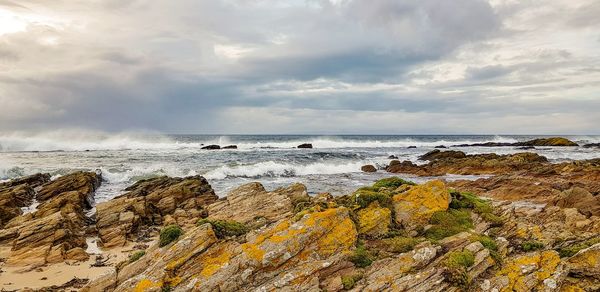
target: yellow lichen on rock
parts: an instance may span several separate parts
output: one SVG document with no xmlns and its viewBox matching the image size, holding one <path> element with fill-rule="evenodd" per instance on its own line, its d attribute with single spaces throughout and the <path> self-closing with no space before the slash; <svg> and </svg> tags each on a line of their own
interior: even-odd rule
<svg viewBox="0 0 600 292">
<path fill-rule="evenodd" d="M 435 212 L 447 210 L 451 199 L 450 195 L 444 183 L 439 180 L 434 180 L 421 185 L 413 186 L 406 192 L 393 196 L 393 204 L 395 213 L 396 221 L 403 224 L 406 227 L 412 228 L 416 225 L 423 224 L 427 222 Z"/>
<path fill-rule="evenodd" d="M 557 251 L 542 251 L 542 252 L 524 255 L 516 258 L 510 261 L 506 262 L 504 268 L 497 273 L 497 276 L 506 276 L 508 279 L 508 285 L 503 287 L 502 291 L 529 291 L 534 288 L 542 288 L 545 280 L 550 278 L 555 272 L 561 261 Z M 535 279 L 534 284 L 530 281 Z M 530 277 L 532 273 L 535 277 Z"/>
<path fill-rule="evenodd" d="M 203 260 L 204 267 L 200 273 L 203 277 L 209 277 L 213 275 L 218 269 L 229 262 L 231 255 L 230 251 L 224 250 L 219 250 L 216 256 L 207 258 Z"/>
<path fill-rule="evenodd" d="M 358 211 L 357 213 L 359 224 L 359 234 L 361 234 L 376 237 L 386 235 L 389 231 L 389 226 L 391 222 L 391 211 L 387 208 L 381 208 L 376 200 L 366 208 Z"/>
<path fill-rule="evenodd" d="M 160 282 L 153 282 L 152 280 L 146 279 L 142 279 L 142 280 L 138 282 L 134 289 L 134 292 L 143 292 L 151 290 L 153 288 L 160 288 L 162 287 L 162 283 Z"/>
<path fill-rule="evenodd" d="M 355 228 L 354 224 L 351 219 L 348 217 L 341 222 L 336 222 L 334 228 L 317 242 L 318 249 L 316 250 L 318 254 L 324 257 L 332 256 L 335 252 L 348 252 L 350 248 L 355 244 L 357 236 L 357 232 Z"/>
</svg>

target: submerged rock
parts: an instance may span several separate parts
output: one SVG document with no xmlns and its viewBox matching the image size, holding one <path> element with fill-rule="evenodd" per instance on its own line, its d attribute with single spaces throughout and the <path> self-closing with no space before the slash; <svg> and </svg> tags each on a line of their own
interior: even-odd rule
<svg viewBox="0 0 600 292">
<path fill-rule="evenodd" d="M 206 146 L 201 147 L 201 149 L 208 150 L 218 150 L 222 148 L 218 145 L 208 145 Z"/>
<path fill-rule="evenodd" d="M 222 147 L 222 149 L 238 149 L 237 145 L 230 145 Z"/>
<path fill-rule="evenodd" d="M 301 144 L 296 147 L 298 148 L 313 148 L 313 145 L 309 143 L 303 143 L 305 144 Z"/>
</svg>

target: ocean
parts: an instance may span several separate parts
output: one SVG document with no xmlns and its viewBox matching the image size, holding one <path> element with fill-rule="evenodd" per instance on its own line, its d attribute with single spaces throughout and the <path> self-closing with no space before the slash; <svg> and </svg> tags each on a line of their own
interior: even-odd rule
<svg viewBox="0 0 600 292">
<path fill-rule="evenodd" d="M 389 155 L 395 155 L 401 160 L 409 160 L 419 164 L 418 157 L 440 145 L 449 146 L 485 142 L 512 142 L 523 141 L 544 136 L 480 135 L 250 135 L 170 135 L 148 134 L 107 134 L 72 132 L 57 132 L 35 135 L 12 134 L 0 136 L 0 181 L 45 171 L 55 177 L 79 170 L 101 170 L 104 181 L 96 195 L 96 202 L 105 201 L 122 193 L 123 189 L 138 180 L 162 175 L 175 176 L 201 175 L 207 178 L 219 196 L 225 196 L 233 188 L 247 182 L 260 181 L 269 190 L 295 182 L 305 183 L 310 193 L 329 192 L 336 195 L 348 193 L 360 187 L 392 174 L 381 171 L 374 173 L 364 173 L 359 170 L 362 165 L 371 164 L 382 168 L 390 162 Z M 535 151 L 555 162 L 584 159 L 600 158 L 600 150 L 580 147 L 538 147 Z M 511 147 L 462 147 L 457 149 L 469 154 L 494 152 L 500 154 L 512 153 L 524 151 Z M 600 136 L 563 136 L 581 144 L 600 142 Z M 216 150 L 202 150 L 201 147 L 209 144 L 228 145 L 237 145 L 238 149 Z M 445 179 L 476 179 L 476 176 L 447 175 Z M 419 182 L 432 178 L 399 175 L 404 178 Z M 301 143 L 312 143 L 313 149 L 295 149 Z"/>
</svg>

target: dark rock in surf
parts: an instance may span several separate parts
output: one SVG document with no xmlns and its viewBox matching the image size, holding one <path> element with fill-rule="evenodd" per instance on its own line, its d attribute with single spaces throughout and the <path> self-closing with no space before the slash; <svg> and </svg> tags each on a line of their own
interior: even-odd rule
<svg viewBox="0 0 600 292">
<path fill-rule="evenodd" d="M 427 160 L 432 161 L 434 160 L 450 158 L 455 159 L 465 158 L 466 156 L 465 152 L 452 150 L 446 151 L 441 151 L 436 149 L 429 152 L 419 157 L 419 160 Z"/>
<path fill-rule="evenodd" d="M 518 147 L 515 149 L 522 150 L 528 150 L 537 149 L 533 146 L 521 146 L 523 147 Z"/>
<path fill-rule="evenodd" d="M 361 171 L 366 172 L 370 172 L 368 173 L 374 172 L 378 171 L 377 170 L 375 166 L 371 165 L 365 165 L 361 167 Z"/>
<path fill-rule="evenodd" d="M 222 148 L 218 145 L 207 145 L 209 146 L 205 146 L 200 149 L 209 150 L 218 150 Z"/>
<path fill-rule="evenodd" d="M 600 148 L 600 143 L 589 143 L 591 144 L 586 144 L 582 146 L 585 148 Z"/>
<path fill-rule="evenodd" d="M 437 145 L 439 146 L 435 146 L 434 148 L 442 149 L 449 148 L 447 146 L 443 145 Z"/>
<path fill-rule="evenodd" d="M 313 148 L 313 145 L 309 143 L 303 143 L 305 144 L 298 145 L 297 148 L 302 148 L 309 149 Z"/>
<path fill-rule="evenodd" d="M 416 149 L 417 147 L 418 146 L 410 145 L 412 146 L 408 146 L 407 149 Z"/>
<path fill-rule="evenodd" d="M 222 149 L 238 149 L 237 145 L 230 145 L 222 147 Z"/>
<path fill-rule="evenodd" d="M 490 142 L 470 144 L 464 144 L 456 145 L 453 147 L 493 147 L 516 146 L 532 147 L 535 146 L 578 146 L 578 144 L 572 141 L 565 138 L 559 137 L 553 137 L 551 138 L 542 138 L 521 142 L 512 143 L 502 142 Z"/>
<path fill-rule="evenodd" d="M 387 157 L 389 158 L 387 159 L 397 159 L 399 158 L 395 155 L 391 155 Z"/>
</svg>

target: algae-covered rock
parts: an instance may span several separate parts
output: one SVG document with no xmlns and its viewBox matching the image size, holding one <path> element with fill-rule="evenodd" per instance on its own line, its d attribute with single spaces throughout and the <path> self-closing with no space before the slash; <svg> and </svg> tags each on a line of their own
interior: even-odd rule
<svg viewBox="0 0 600 292">
<path fill-rule="evenodd" d="M 359 234 L 368 236 L 373 237 L 379 237 L 383 236 L 389 232 L 389 227 L 391 223 L 391 210 L 387 208 L 380 207 L 378 202 L 376 201 L 372 203 L 366 208 L 360 210 L 357 212 L 358 220 L 359 224 L 358 229 Z"/>
<path fill-rule="evenodd" d="M 447 210 L 451 199 L 450 195 L 444 183 L 438 180 L 434 180 L 421 185 L 413 186 L 406 192 L 393 196 L 393 204 L 396 222 L 401 223 L 405 228 L 414 229 L 416 226 L 425 224 L 435 212 Z"/>
</svg>

